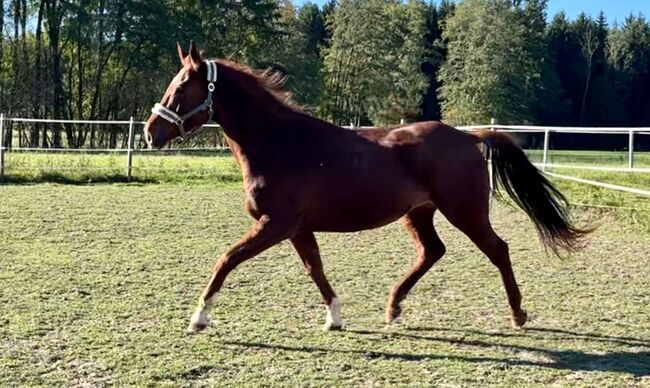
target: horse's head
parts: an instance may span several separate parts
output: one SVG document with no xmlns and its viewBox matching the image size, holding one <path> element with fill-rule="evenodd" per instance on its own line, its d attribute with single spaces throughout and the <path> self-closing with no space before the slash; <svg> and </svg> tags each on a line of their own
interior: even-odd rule
<svg viewBox="0 0 650 388">
<path fill-rule="evenodd" d="M 178 53 L 181 63 L 180 69 L 169 85 L 160 103 L 155 105 L 144 129 L 145 138 L 150 147 L 159 148 L 176 138 L 182 138 L 186 135 L 191 133 L 210 121 L 213 117 L 212 98 L 217 78 L 217 68 L 215 63 L 210 61 L 203 61 L 195 44 L 191 41 L 188 53 L 184 52 L 181 46 L 177 44 Z"/>
</svg>

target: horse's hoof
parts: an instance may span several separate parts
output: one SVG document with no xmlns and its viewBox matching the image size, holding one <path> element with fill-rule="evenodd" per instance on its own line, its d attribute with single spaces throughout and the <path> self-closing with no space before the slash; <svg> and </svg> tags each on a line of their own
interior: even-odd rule
<svg viewBox="0 0 650 388">
<path fill-rule="evenodd" d="M 331 322 L 327 322 L 323 325 L 322 330 L 325 331 L 338 331 L 343 330 L 344 326 L 344 322 L 342 321 L 338 323 Z"/>
<path fill-rule="evenodd" d="M 515 330 L 521 330 L 527 321 L 528 316 L 526 311 L 525 310 L 521 310 L 518 314 L 514 314 L 511 319 L 512 325 Z"/>
<path fill-rule="evenodd" d="M 396 317 L 391 320 L 388 320 L 387 318 L 386 325 L 388 327 L 394 326 L 398 325 L 400 325 L 404 322 L 403 321 L 402 317 Z"/>
<path fill-rule="evenodd" d="M 190 323 L 186 331 L 189 334 L 195 334 L 199 333 L 207 328 L 208 324 L 206 323 Z"/>
<path fill-rule="evenodd" d="M 386 317 L 386 324 L 388 325 L 401 323 L 401 321 L 400 317 L 402 312 L 401 307 L 399 305 L 387 308 Z"/>
<path fill-rule="evenodd" d="M 192 316 L 189 324 L 187 329 L 187 333 L 193 334 L 198 333 L 206 329 L 209 324 L 209 318 L 207 313 L 201 309 L 197 309 Z"/>
</svg>

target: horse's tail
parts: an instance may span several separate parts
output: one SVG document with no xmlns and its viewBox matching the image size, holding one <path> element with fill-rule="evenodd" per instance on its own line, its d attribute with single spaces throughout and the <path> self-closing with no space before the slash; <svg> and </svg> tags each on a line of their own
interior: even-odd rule
<svg viewBox="0 0 650 388">
<path fill-rule="evenodd" d="M 480 131 L 473 134 L 487 146 L 488 154 L 491 159 L 493 174 L 515 203 L 527 213 L 534 223 L 543 244 L 557 255 L 561 249 L 571 252 L 579 248 L 581 239 L 592 230 L 577 229 L 572 223 L 568 214 L 568 203 L 566 199 L 528 159 L 524 152 L 505 134 L 492 131 Z M 498 185 L 494 185 L 495 193 L 499 198 Z"/>
</svg>

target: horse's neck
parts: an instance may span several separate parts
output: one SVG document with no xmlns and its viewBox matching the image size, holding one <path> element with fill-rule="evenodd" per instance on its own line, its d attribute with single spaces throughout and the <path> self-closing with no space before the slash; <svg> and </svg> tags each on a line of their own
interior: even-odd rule
<svg viewBox="0 0 650 388">
<path fill-rule="evenodd" d="M 264 147 L 269 145 L 268 139 L 278 135 L 283 129 L 282 122 L 295 113 L 289 108 L 284 106 L 269 95 L 242 90 L 238 90 L 231 93 L 230 98 L 226 98 L 223 103 L 223 109 L 219 112 L 221 125 L 226 135 L 230 140 L 231 147 L 235 142 L 238 153 L 242 155 L 245 161 L 251 161 Z"/>
</svg>

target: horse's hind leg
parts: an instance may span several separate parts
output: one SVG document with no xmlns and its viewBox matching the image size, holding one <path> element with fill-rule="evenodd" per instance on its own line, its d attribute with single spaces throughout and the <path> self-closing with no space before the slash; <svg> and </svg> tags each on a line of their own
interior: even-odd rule
<svg viewBox="0 0 650 388">
<path fill-rule="evenodd" d="M 299 232 L 290 240 L 298 253 L 305 267 L 305 269 L 319 289 L 326 305 L 327 312 L 326 321 L 323 327 L 324 330 L 339 330 L 343 327 L 343 323 L 340 310 L 341 306 L 340 302 L 328 281 L 324 273 L 322 262 L 317 242 L 312 232 Z"/>
<path fill-rule="evenodd" d="M 459 177 L 446 177 L 445 181 L 455 181 L 465 183 L 455 187 L 453 191 L 444 192 L 439 190 L 434 199 L 440 210 L 450 222 L 468 236 L 499 270 L 505 287 L 512 312 L 512 324 L 514 328 L 521 328 L 527 320 L 527 313 L 521 309 L 521 294 L 515 279 L 510 259 L 508 245 L 494 232 L 489 219 L 489 194 L 488 181 L 484 170 L 479 168 L 466 169 L 466 175 Z"/>
<path fill-rule="evenodd" d="M 514 328 L 519 329 L 524 325 L 527 319 L 527 314 L 521 307 L 521 294 L 517 284 L 510 260 L 508 244 L 497 235 L 492 228 L 488 220 L 484 222 L 476 224 L 470 227 L 466 227 L 463 231 L 481 250 L 499 270 L 507 293 L 508 299 L 512 312 L 512 324 Z"/>
<path fill-rule="evenodd" d="M 418 258 L 416 262 L 412 267 L 392 289 L 390 293 L 386 309 L 386 323 L 392 323 L 401 313 L 400 303 L 420 279 L 445 253 L 445 247 L 438 236 L 434 227 L 433 220 L 434 213 L 436 209 L 432 206 L 424 206 L 413 210 L 406 215 L 403 220 L 406 229 L 413 239 L 416 245 L 418 253 Z"/>
</svg>

